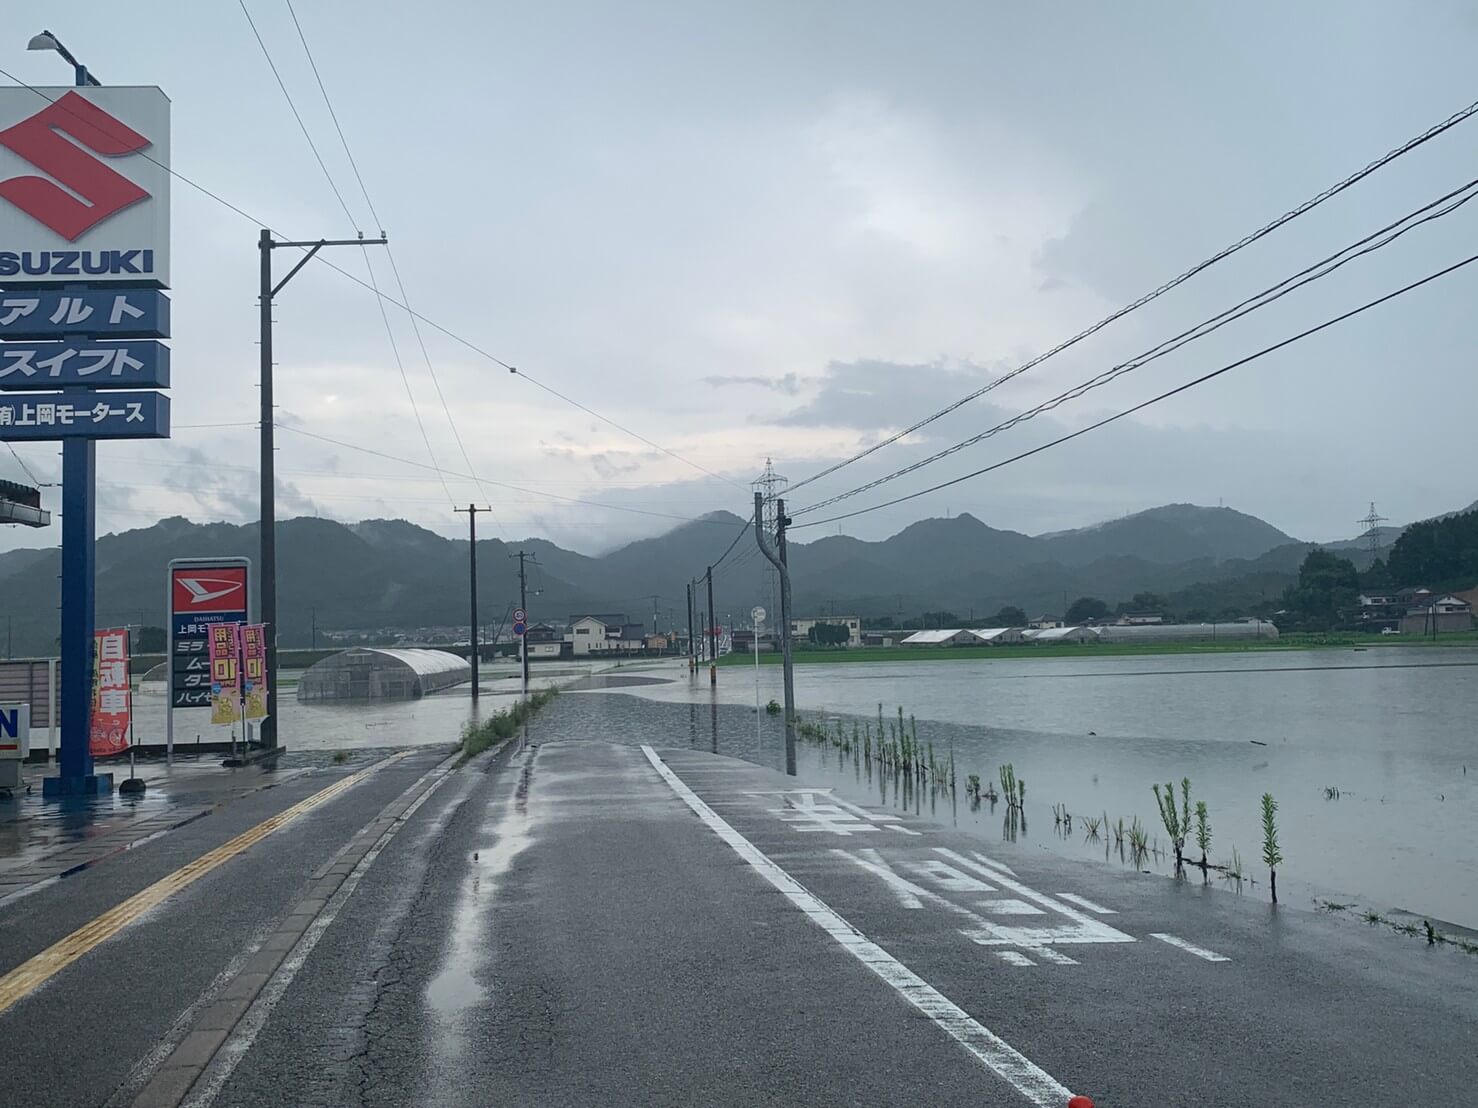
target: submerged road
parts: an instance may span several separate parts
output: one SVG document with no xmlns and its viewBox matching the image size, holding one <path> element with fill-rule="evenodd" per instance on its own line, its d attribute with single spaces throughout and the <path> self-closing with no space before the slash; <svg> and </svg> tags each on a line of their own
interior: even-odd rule
<svg viewBox="0 0 1478 1108">
<path fill-rule="evenodd" d="M 569 740 L 552 717 L 519 739 L 458 769 L 432 749 L 304 775 L 0 907 L 0 1069 L 8 1103 L 32 1105 L 756 1104 L 1065 1105 L 1073 1093 L 1105 1105 L 1462 1104 L 1478 1085 L 1478 959 L 1447 947 L 1429 948 L 1351 919 L 1273 907 L 1201 886 L 1074 863 L 885 809 L 858 805 L 746 762 L 690 749 Z"/>
</svg>

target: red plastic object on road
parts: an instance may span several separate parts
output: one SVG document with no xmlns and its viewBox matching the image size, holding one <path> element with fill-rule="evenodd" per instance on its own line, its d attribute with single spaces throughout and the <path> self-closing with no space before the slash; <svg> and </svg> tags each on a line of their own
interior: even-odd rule
<svg viewBox="0 0 1478 1108">
<path fill-rule="evenodd" d="M 1093 1102 L 1089 1097 L 1078 1095 L 1070 1098 L 1067 1104 L 1067 1108 L 1094 1108 Z"/>
</svg>

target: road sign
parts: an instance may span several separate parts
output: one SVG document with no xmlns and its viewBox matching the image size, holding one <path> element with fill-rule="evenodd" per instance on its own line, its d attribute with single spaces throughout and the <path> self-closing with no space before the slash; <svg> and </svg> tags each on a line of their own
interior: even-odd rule
<svg viewBox="0 0 1478 1108">
<path fill-rule="evenodd" d="M 57 342 L 7 343 L 0 347 L 0 391 L 37 391 L 76 386 L 107 389 L 168 388 L 170 381 L 169 348 L 157 340 L 139 340 L 130 342 L 61 341 Z"/>
<path fill-rule="evenodd" d="M 170 101 L 157 87 L 108 86 L 77 88 L 17 88 L 0 91 L 0 283 L 8 290 L 28 284 L 84 284 L 169 285 Z"/>
<path fill-rule="evenodd" d="M 16 705 L 0 705 L 0 759 L 24 759 L 29 753 L 29 721 L 30 707 L 27 703 Z"/>
<path fill-rule="evenodd" d="M 514 610 L 512 616 L 514 623 L 527 623 L 527 616 L 525 610 L 521 608 Z"/>
<path fill-rule="evenodd" d="M 170 330 L 170 301 L 166 294 L 157 289 L 33 288 L 0 294 L 0 340 L 40 340 L 64 338 L 70 335 L 85 335 L 91 338 L 126 339 L 168 338 Z"/>
<path fill-rule="evenodd" d="M 751 609 L 751 617 L 755 630 L 758 631 L 763 624 L 766 617 L 766 611 L 763 607 L 757 606 Z"/>
<path fill-rule="evenodd" d="M 37 441 L 75 439 L 122 439 L 169 438 L 170 406 L 168 396 L 155 392 L 112 393 L 90 391 L 82 393 L 30 395 L 23 397 L 0 397 L 0 441 Z"/>
<path fill-rule="evenodd" d="M 513 629 L 513 633 L 517 636 L 521 637 L 526 633 L 527 627 L 526 623 L 522 621 L 514 622 Z"/>
</svg>

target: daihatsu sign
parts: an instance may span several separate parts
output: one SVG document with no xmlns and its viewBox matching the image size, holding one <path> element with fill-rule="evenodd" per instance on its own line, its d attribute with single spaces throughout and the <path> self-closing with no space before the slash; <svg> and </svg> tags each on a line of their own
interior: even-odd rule
<svg viewBox="0 0 1478 1108">
<path fill-rule="evenodd" d="M 0 288 L 66 283 L 169 286 L 169 100 L 158 87 L 78 87 L 0 89 Z"/>
</svg>

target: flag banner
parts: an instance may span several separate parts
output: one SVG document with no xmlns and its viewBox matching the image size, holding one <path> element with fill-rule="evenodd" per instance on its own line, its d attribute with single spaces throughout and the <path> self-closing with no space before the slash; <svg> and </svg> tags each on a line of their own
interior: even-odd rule
<svg viewBox="0 0 1478 1108">
<path fill-rule="evenodd" d="M 128 632 L 125 628 L 95 630 L 94 667 L 89 750 L 93 756 L 115 755 L 128 748 L 131 711 Z"/>
<path fill-rule="evenodd" d="M 239 653 L 240 623 L 214 623 L 208 627 L 211 692 L 212 724 L 233 724 L 241 718 Z"/>
<path fill-rule="evenodd" d="M 268 675 L 266 669 L 266 645 L 265 626 L 261 624 L 245 624 L 242 629 L 242 651 L 244 674 L 245 718 L 250 719 L 264 719 L 267 714 Z"/>
</svg>

